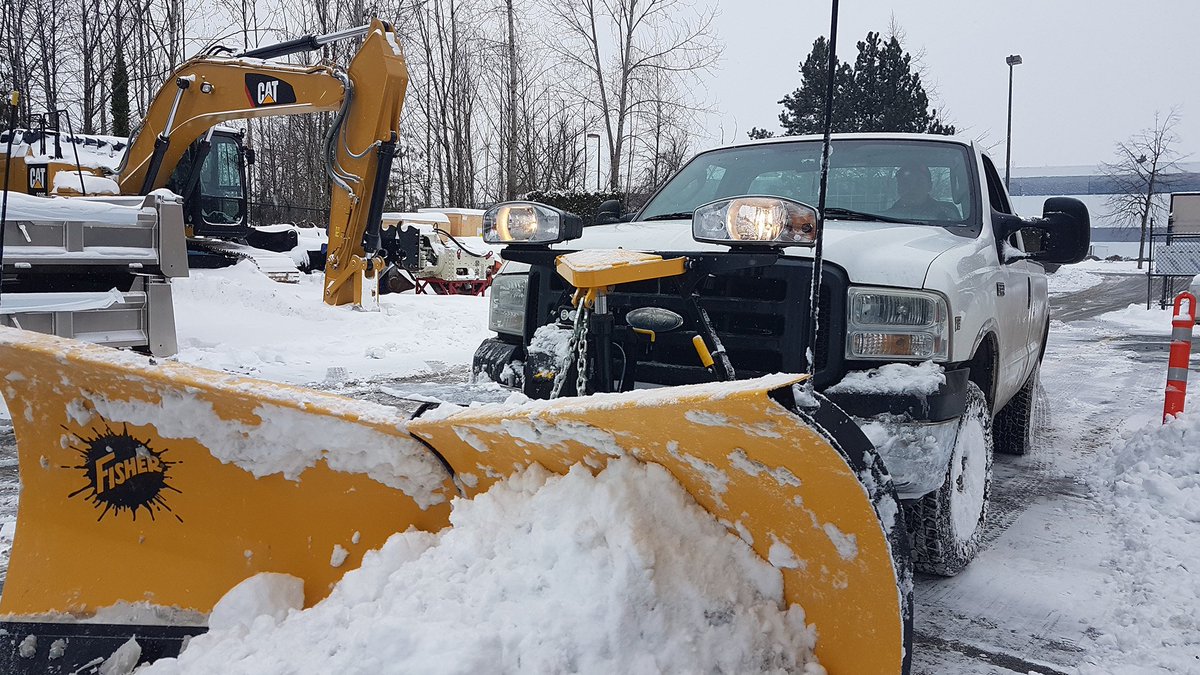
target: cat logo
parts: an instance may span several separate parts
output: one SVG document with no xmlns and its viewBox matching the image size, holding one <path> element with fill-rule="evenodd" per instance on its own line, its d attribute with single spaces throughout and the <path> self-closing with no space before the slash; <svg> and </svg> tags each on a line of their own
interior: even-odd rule
<svg viewBox="0 0 1200 675">
<path fill-rule="evenodd" d="M 40 166 L 31 166 L 28 170 L 28 193 L 32 195 L 38 196 L 47 194 L 47 167 L 44 165 Z"/>
<path fill-rule="evenodd" d="M 260 107 L 296 103 L 296 97 L 293 87 L 287 82 L 274 77 L 254 74 L 246 74 L 245 79 L 245 89 L 251 107 Z"/>
</svg>

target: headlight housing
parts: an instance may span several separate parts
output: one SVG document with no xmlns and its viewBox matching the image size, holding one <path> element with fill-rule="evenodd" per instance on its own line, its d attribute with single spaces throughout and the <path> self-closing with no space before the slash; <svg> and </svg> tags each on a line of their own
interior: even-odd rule
<svg viewBox="0 0 1200 675">
<path fill-rule="evenodd" d="M 949 353 L 949 311 L 946 299 L 936 293 L 875 288 L 851 288 L 848 293 L 848 315 L 845 354 L 847 359 L 880 360 L 924 360 L 947 361 Z"/>
<path fill-rule="evenodd" d="M 815 244 L 817 217 L 817 210 L 811 206 L 781 197 L 751 195 L 722 199 L 700 206 L 694 211 L 692 220 L 693 238 L 698 241 L 743 246 L 747 245 L 770 246 L 811 246 Z"/>
<path fill-rule="evenodd" d="M 582 221 L 578 216 L 543 204 L 525 201 L 498 203 L 483 214 L 483 237 L 486 242 L 494 244 L 552 244 L 577 238 L 582 235 Z"/>
<path fill-rule="evenodd" d="M 493 278 L 490 288 L 489 313 L 489 329 L 495 332 L 519 336 L 523 336 L 528 276 L 527 274 L 499 274 Z"/>
</svg>

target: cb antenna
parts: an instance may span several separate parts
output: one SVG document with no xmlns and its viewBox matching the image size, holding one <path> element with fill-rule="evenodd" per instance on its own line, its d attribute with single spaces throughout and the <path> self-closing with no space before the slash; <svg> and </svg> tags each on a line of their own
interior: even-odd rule
<svg viewBox="0 0 1200 675">
<path fill-rule="evenodd" d="M 808 379 L 804 386 L 811 391 L 815 375 L 816 347 L 819 328 L 819 304 L 822 274 L 823 256 L 823 233 L 825 216 L 832 122 L 832 112 L 837 62 L 836 51 L 839 0 L 832 0 L 831 24 L 828 45 L 827 84 L 824 109 L 824 129 L 815 239 L 813 274 L 810 287 L 810 298 L 809 335 L 806 357 Z"/>
</svg>

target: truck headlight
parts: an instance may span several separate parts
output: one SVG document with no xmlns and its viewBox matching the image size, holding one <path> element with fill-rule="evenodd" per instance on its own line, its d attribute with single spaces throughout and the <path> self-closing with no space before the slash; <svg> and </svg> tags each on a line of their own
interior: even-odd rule
<svg viewBox="0 0 1200 675">
<path fill-rule="evenodd" d="M 815 243 L 817 212 L 813 207 L 785 198 L 765 196 L 743 196 L 718 200 L 698 207 L 693 214 L 693 238 L 699 241 L 733 245 L 810 246 Z"/>
<path fill-rule="evenodd" d="M 946 300 L 940 295 L 924 292 L 866 288 L 851 288 L 848 294 L 848 320 L 845 352 L 848 359 L 895 360 L 925 360 L 946 361 L 949 353 L 949 313 Z"/>
<path fill-rule="evenodd" d="M 486 242 L 494 244 L 552 244 L 577 238 L 582 235 L 582 220 L 577 216 L 546 205 L 533 202 L 505 202 L 486 210 L 483 216 L 483 237 Z"/>
<path fill-rule="evenodd" d="M 489 329 L 495 332 L 519 336 L 523 336 L 528 274 L 501 274 L 495 276 L 490 287 L 489 322 Z"/>
</svg>

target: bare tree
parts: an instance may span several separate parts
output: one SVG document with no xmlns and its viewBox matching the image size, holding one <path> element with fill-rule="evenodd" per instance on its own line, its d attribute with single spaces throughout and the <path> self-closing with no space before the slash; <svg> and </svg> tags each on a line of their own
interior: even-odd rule
<svg viewBox="0 0 1200 675">
<path fill-rule="evenodd" d="M 1179 156 L 1175 148 L 1179 141 L 1176 128 L 1180 120 L 1178 109 L 1172 108 L 1164 117 L 1156 112 L 1154 126 L 1142 130 L 1126 140 L 1116 144 L 1114 161 L 1101 164 L 1102 173 L 1114 184 L 1115 189 L 1107 201 L 1111 217 L 1130 227 L 1137 226 L 1140 232 L 1138 262 L 1139 270 L 1143 263 L 1149 225 L 1155 216 L 1159 216 L 1166 207 L 1156 195 L 1168 187 L 1166 174 L 1178 171 Z"/>
<path fill-rule="evenodd" d="M 693 15 L 689 20 L 682 0 L 546 0 L 559 30 L 552 45 L 562 60 L 587 75 L 591 86 L 577 93 L 599 111 L 608 144 L 610 190 L 617 191 L 622 174 L 622 155 L 631 118 L 643 100 L 643 88 L 656 72 L 672 78 L 695 77 L 715 64 L 721 51 L 713 30 L 714 12 Z"/>
</svg>

